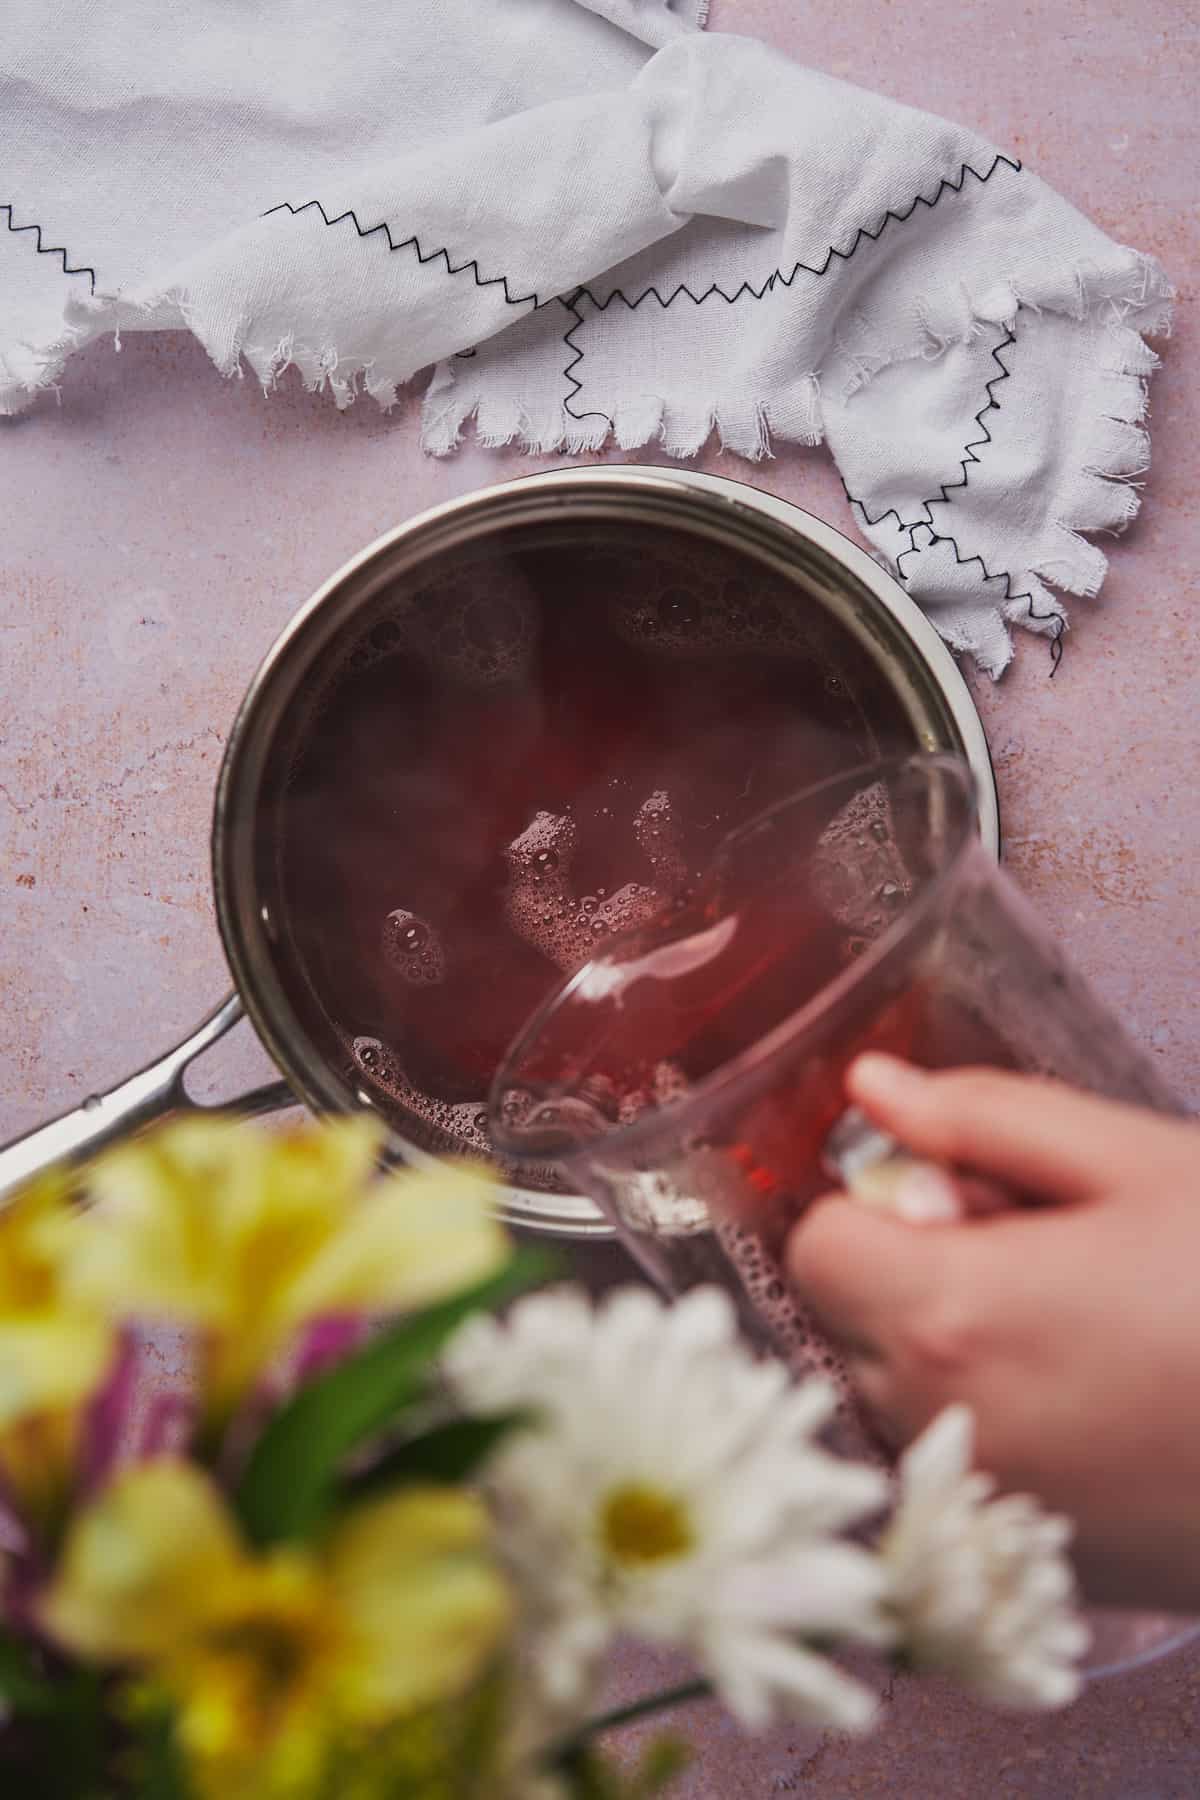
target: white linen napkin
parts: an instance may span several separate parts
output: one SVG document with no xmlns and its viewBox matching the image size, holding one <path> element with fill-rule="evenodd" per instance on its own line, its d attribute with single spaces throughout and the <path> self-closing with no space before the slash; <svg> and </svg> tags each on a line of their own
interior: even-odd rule
<svg viewBox="0 0 1200 1800">
<path fill-rule="evenodd" d="M 1154 260 L 1112 242 L 1015 159 L 965 129 L 803 68 L 752 40 L 698 32 L 703 0 L 459 0 L 264 0 L 232 12 L 224 0 L 160 10 L 141 0 L 10 0 L 0 25 L 0 116 L 4 138 L 0 244 L 0 410 L 16 411 L 59 378 L 69 353 L 100 334 L 189 327 L 227 376 L 249 367 L 269 388 L 290 365 L 345 406 L 362 392 L 389 406 L 398 385 L 431 366 L 422 441 L 435 454 L 450 451 L 471 419 L 481 442 L 569 452 L 660 442 L 675 456 L 693 455 L 715 431 L 726 448 L 757 459 L 777 440 L 830 444 L 858 524 L 950 643 L 996 675 L 1008 662 L 1013 621 L 1062 638 L 1062 592 L 1094 594 L 1106 561 L 1079 533 L 1123 527 L 1138 508 L 1130 479 L 1148 466 L 1144 380 L 1156 363 L 1141 334 L 1166 329 L 1170 289 Z"/>
</svg>

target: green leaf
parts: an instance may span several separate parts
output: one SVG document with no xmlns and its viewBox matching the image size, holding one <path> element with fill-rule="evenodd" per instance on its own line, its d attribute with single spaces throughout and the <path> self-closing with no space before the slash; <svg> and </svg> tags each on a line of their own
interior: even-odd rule
<svg viewBox="0 0 1200 1800">
<path fill-rule="evenodd" d="M 8 1781 L 0 1773 L 0 1794 L 21 1796 L 21 1800 L 103 1800 L 111 1791 L 106 1781 L 107 1721 L 104 1677 L 95 1669 L 61 1667 L 53 1678 L 43 1675 L 26 1645 L 0 1632 L 0 1709 L 7 1710 L 6 1730 L 0 1730 L 0 1765 L 14 1773 Z"/>
<path fill-rule="evenodd" d="M 51 1780 L 50 1792 L 61 1795 L 63 1800 L 102 1800 L 107 1720 L 104 1677 L 94 1668 L 78 1668 L 61 1683 L 62 1700 L 55 1703 L 60 1716 L 47 1731 L 46 1771 Z"/>
<path fill-rule="evenodd" d="M 39 1673 L 27 1649 L 9 1636 L 0 1636 L 0 1702 L 13 1713 L 43 1713 L 53 1711 L 61 1704 L 61 1691 Z"/>
<path fill-rule="evenodd" d="M 521 1410 L 486 1418 L 458 1418 L 439 1425 L 395 1447 L 381 1459 L 343 1485 L 342 1494 L 352 1501 L 372 1499 L 406 1482 L 460 1483 L 471 1477 L 505 1435 L 529 1422 L 532 1415 Z"/>
<path fill-rule="evenodd" d="M 431 1362 L 460 1323 L 475 1311 L 494 1309 L 522 1291 L 551 1277 L 560 1265 L 543 1251 L 519 1250 L 499 1274 L 473 1288 L 406 1318 L 295 1395 L 270 1421 L 256 1445 L 235 1496 L 235 1506 L 249 1538 L 259 1546 L 311 1536 L 322 1524 L 346 1455 L 378 1433 L 421 1393 Z"/>
<path fill-rule="evenodd" d="M 139 1778 L 134 1792 L 137 1800 L 186 1800 L 191 1790 L 176 1735 L 174 1715 L 169 1709 L 156 1709 L 146 1720 L 139 1739 Z"/>
</svg>

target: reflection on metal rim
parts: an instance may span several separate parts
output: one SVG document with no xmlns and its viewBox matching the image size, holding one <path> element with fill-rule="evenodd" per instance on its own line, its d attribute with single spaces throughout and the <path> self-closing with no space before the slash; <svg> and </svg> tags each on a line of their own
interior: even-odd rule
<svg viewBox="0 0 1200 1800">
<path fill-rule="evenodd" d="M 982 840 L 998 856 L 1000 835 L 996 784 L 982 724 L 952 656 L 909 596 L 867 553 L 830 526 L 791 504 L 745 484 L 699 472 L 634 465 L 603 465 L 546 472 L 476 492 L 417 516 L 365 549 L 326 582 L 285 628 L 255 675 L 230 734 L 217 791 L 212 840 L 214 884 L 220 930 L 235 981 L 256 1030 L 295 1091 L 318 1112 L 370 1104 L 370 1095 L 350 1089 L 307 1040 L 273 971 L 253 875 L 252 849 L 259 789 L 271 741 L 299 681 L 339 628 L 381 588 L 434 553 L 496 529 L 560 518 L 567 507 L 584 517 L 638 517 L 732 544 L 787 573 L 801 569 L 826 606 L 885 674 L 909 714 L 918 743 L 928 750 L 954 750 L 966 757 L 976 782 Z M 509 1187 L 504 1190 L 503 1212 L 510 1222 L 544 1233 L 575 1238 L 609 1236 L 611 1230 L 588 1198 Z M 433 1160 L 410 1144 L 397 1146 L 413 1162 Z"/>
</svg>

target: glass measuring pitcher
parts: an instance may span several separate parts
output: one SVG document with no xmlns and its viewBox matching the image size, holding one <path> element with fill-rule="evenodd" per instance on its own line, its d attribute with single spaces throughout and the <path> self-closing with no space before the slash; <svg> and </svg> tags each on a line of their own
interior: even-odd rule
<svg viewBox="0 0 1200 1800">
<path fill-rule="evenodd" d="M 749 1330 L 786 1350 L 794 1343 L 798 1314 L 778 1274 L 784 1237 L 807 1203 L 851 1169 L 895 1151 L 847 1107 L 842 1086 L 848 1062 L 864 1049 L 885 1049 L 931 1068 L 975 1063 L 1049 1074 L 1104 1095 L 1171 1111 L 1179 1110 L 1155 1070 L 1072 968 L 1026 901 L 986 853 L 977 836 L 973 781 L 966 764 L 950 755 L 921 755 L 842 776 L 787 799 L 725 840 L 700 891 L 649 927 L 611 942 L 548 1000 L 512 1047 L 493 1087 L 492 1138 L 504 1155 L 558 1165 L 600 1204 L 652 1279 L 669 1292 L 714 1279 L 732 1291 Z"/>
</svg>

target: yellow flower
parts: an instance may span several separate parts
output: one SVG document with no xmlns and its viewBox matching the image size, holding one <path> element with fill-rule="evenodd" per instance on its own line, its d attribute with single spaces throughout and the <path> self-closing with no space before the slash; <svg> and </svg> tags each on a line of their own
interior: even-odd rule
<svg viewBox="0 0 1200 1800">
<path fill-rule="evenodd" d="M 383 1139 L 380 1128 L 367 1119 L 334 1120 L 276 1134 L 223 1119 L 184 1121 L 104 1156 L 89 1174 L 89 1188 L 97 1203 L 72 1270 L 76 1293 L 118 1315 L 167 1316 L 205 1329 L 212 1349 L 207 1378 L 210 1405 L 217 1414 L 227 1412 L 300 1326 L 319 1317 L 399 1310 L 428 1303 L 492 1273 L 508 1256 L 507 1240 L 490 1210 L 488 1178 L 473 1168 L 447 1164 L 430 1173 L 399 1172 L 373 1180 Z"/>
<path fill-rule="evenodd" d="M 461 1698 L 484 1676 L 510 1625 L 509 1593 L 490 1555 L 485 1514 L 477 1498 L 458 1489 L 408 1488 L 348 1513 L 319 1547 L 252 1553 L 244 1546 L 215 1486 L 193 1465 L 165 1459 L 124 1472 L 75 1524 L 67 1538 L 57 1576 L 42 1606 L 42 1622 L 64 1647 L 94 1662 L 135 1664 L 174 1702 L 179 1742 L 204 1800 L 293 1800 L 318 1790 L 336 1763 L 384 1742 L 397 1723 Z"/>
<path fill-rule="evenodd" d="M 66 1180 L 54 1174 L 31 1185 L 0 1210 L 0 1474 L 28 1511 L 36 1513 L 53 1503 L 65 1481 L 76 1448 L 82 1408 L 101 1383 L 112 1361 L 115 1337 L 107 1321 L 68 1298 L 64 1283 L 64 1265 L 81 1222 L 70 1204 Z"/>
</svg>

